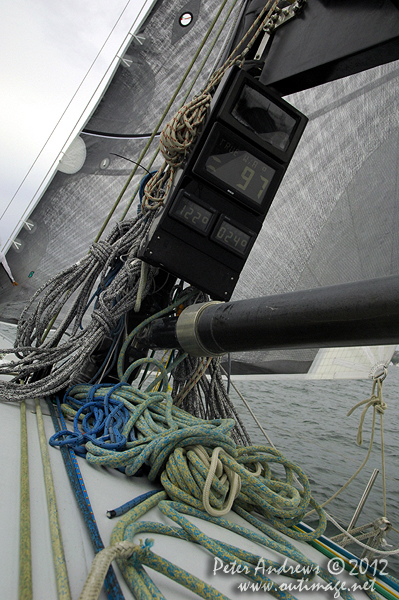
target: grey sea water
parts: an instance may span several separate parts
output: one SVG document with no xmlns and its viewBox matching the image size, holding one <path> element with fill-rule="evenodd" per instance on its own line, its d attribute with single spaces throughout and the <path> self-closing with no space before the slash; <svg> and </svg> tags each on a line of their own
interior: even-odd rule
<svg viewBox="0 0 399 600">
<path fill-rule="evenodd" d="M 361 413 L 364 407 L 359 407 L 347 418 L 348 410 L 359 402 L 371 396 L 372 380 L 349 380 L 309 381 L 289 379 L 234 381 L 246 399 L 275 446 L 288 458 L 301 467 L 309 478 L 313 495 L 319 503 L 325 502 L 348 480 L 365 459 L 369 446 L 373 411 L 370 407 L 364 422 L 362 447 L 355 443 Z M 381 439 L 380 418 L 377 414 L 373 447 L 369 460 L 357 477 L 339 496 L 326 506 L 326 510 L 343 526 L 348 526 L 374 467 L 380 470 L 375 483 L 357 523 L 358 526 L 371 522 L 384 514 L 381 467 Z M 394 527 L 399 528 L 399 368 L 391 366 L 383 386 L 383 397 L 388 406 L 383 417 L 387 498 L 387 516 Z M 253 444 L 267 444 L 264 436 L 235 391 L 231 387 L 230 394 L 249 433 Z M 399 577 L 399 555 L 388 558 L 388 566 L 391 573 Z M 389 532 L 387 543 L 399 548 L 399 533 Z M 332 535 L 337 534 L 328 527 L 327 534 Z"/>
</svg>

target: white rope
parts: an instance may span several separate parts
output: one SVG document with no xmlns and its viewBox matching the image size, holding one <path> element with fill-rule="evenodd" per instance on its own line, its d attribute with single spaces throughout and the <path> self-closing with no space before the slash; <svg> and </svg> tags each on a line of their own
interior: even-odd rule
<svg viewBox="0 0 399 600">
<path fill-rule="evenodd" d="M 138 290 L 137 293 L 136 302 L 134 308 L 134 312 L 139 312 L 141 307 L 141 303 L 147 282 L 147 278 L 149 269 L 149 265 L 143 261 L 141 261 L 141 270 Z M 135 259 L 138 260 L 140 259 Z"/>
<path fill-rule="evenodd" d="M 343 533 L 350 538 L 356 543 L 362 547 L 370 551 L 383 556 L 386 556 L 399 554 L 399 548 L 391 551 L 386 551 L 378 550 L 361 542 L 355 537 L 346 531 L 332 516 L 325 512 L 327 519 L 332 523 Z"/>
<path fill-rule="evenodd" d="M 375 420 L 377 411 L 382 412 L 386 409 L 387 405 L 382 401 L 382 381 L 380 377 L 373 382 L 372 396 L 371 397 L 356 404 L 347 414 L 349 417 L 355 409 L 361 405 L 366 404 L 366 407 L 362 413 L 357 436 L 357 442 L 359 445 L 363 442 L 362 431 L 363 424 L 366 412 L 370 406 L 374 406 L 372 425 L 371 435 L 368 452 L 364 460 L 360 466 L 342 487 L 326 501 L 320 506 L 323 508 L 338 496 L 341 492 L 345 490 L 361 471 L 367 462 L 370 456 L 372 448 L 375 430 Z M 378 383 L 379 396 L 375 396 L 374 392 L 377 381 Z M 312 514 L 315 510 L 312 510 L 305 515 L 305 518 Z M 386 507 L 386 499 L 384 504 Z"/>
<path fill-rule="evenodd" d="M 236 473 L 226 466 L 222 464 L 218 457 L 221 450 L 223 450 L 220 446 L 213 449 L 211 460 L 209 460 L 208 454 L 202 446 L 194 446 L 193 449 L 208 469 L 208 473 L 203 490 L 202 501 L 206 512 L 212 516 L 223 516 L 229 513 L 233 504 L 241 489 L 241 477 Z M 230 486 L 228 498 L 222 509 L 216 509 L 212 507 L 209 501 L 210 491 L 213 479 L 215 475 L 223 485 L 228 478 Z"/>
<path fill-rule="evenodd" d="M 79 597 L 79 600 L 98 600 L 99 595 L 104 582 L 105 577 L 110 565 L 115 558 L 130 558 L 137 546 L 125 540 L 119 542 L 104 549 L 97 554 L 94 559 L 88 576 L 85 583 L 82 591 Z"/>
</svg>

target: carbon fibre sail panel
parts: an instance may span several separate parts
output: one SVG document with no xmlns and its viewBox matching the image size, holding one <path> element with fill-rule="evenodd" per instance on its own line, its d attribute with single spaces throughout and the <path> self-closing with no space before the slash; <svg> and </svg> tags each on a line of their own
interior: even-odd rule
<svg viewBox="0 0 399 600">
<path fill-rule="evenodd" d="M 11 289 L 6 274 L 0 268 L 0 320 L 16 321 L 29 298 L 43 283 L 86 254 L 133 168 L 132 161 L 136 161 L 189 65 L 200 43 L 205 36 L 221 6 L 216 0 L 187 2 L 177 0 L 157 2 L 134 37 L 103 97 L 80 136 L 85 142 L 87 154 L 85 163 L 77 173 L 69 175 L 58 171 L 28 219 L 35 225 L 34 230 L 22 228 L 6 257 L 19 286 Z M 207 80 L 225 42 L 227 33 L 234 22 L 240 3 L 236 1 L 227 3 L 212 31 L 190 74 L 177 96 L 166 118 L 171 118 L 188 92 L 190 97 L 199 92 Z M 106 231 L 120 218 L 146 170 L 140 167 L 125 194 Z M 180 16 L 187 10 L 194 16 L 191 25 L 183 28 L 179 23 Z M 213 41 L 232 4 L 234 5 L 225 29 L 212 48 Z M 142 162 L 145 169 L 157 148 L 157 137 Z M 208 51 L 210 55 L 193 88 L 189 93 L 194 77 Z M 156 170 L 163 161 L 158 157 L 151 169 Z M 132 217 L 137 210 L 137 202 L 127 215 Z"/>
</svg>

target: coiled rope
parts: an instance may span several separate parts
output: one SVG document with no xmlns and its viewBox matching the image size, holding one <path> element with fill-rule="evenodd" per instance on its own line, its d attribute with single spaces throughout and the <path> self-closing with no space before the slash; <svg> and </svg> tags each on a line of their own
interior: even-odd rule
<svg viewBox="0 0 399 600">
<path fill-rule="evenodd" d="M 61 446 L 60 448 L 66 471 L 76 499 L 82 514 L 95 552 L 97 553 L 104 549 L 104 545 L 95 519 L 87 492 L 75 454 L 71 448 Z M 104 587 L 109 600 L 125 600 L 121 589 L 112 566 L 105 575 Z M 48 399 L 48 404 L 51 416 L 56 433 L 60 431 L 60 427 L 54 405 Z M 61 422 L 61 426 L 65 431 L 66 425 L 60 407 L 58 399 L 57 400 L 58 414 Z"/>
<path fill-rule="evenodd" d="M 301 469 L 289 461 L 276 449 L 266 446 L 236 446 L 230 435 L 235 420 L 230 419 L 203 421 L 174 406 L 169 392 L 143 392 L 121 382 L 115 386 L 105 385 L 92 386 L 80 385 L 70 389 L 61 408 L 64 413 L 74 417 L 74 433 L 65 430 L 52 436 L 50 444 L 56 446 L 69 446 L 85 454 L 87 460 L 93 464 L 122 469 L 128 476 L 135 475 L 144 465 L 149 468 L 148 480 L 155 481 L 161 476 L 161 482 L 171 498 L 187 503 L 201 510 L 211 507 L 221 514 L 234 503 L 248 511 L 256 510 L 267 517 L 276 529 L 302 540 L 304 534 L 292 530 L 292 526 L 301 520 L 309 506 L 314 506 L 320 517 L 320 524 L 314 536 L 320 535 L 325 526 L 325 517 L 311 497 L 309 482 Z M 271 464 L 281 465 L 285 472 L 285 481 L 277 480 L 271 470 Z M 295 474 L 302 488 L 299 492 L 293 484 Z M 167 389 L 166 377 L 163 389 Z"/>
<path fill-rule="evenodd" d="M 151 288 L 154 269 L 150 267 L 144 278 L 140 261 L 135 260 L 139 245 L 150 225 L 155 210 L 160 206 L 170 187 L 177 167 L 188 153 L 197 136 L 214 90 L 229 67 L 243 61 L 247 52 L 267 22 L 277 4 L 276 0 L 268 12 L 270 0 L 257 19 L 227 61 L 210 79 L 202 94 L 181 108 L 161 135 L 161 147 L 166 159 L 165 165 L 150 180 L 145 187 L 142 208 L 143 213 L 150 212 L 145 219 L 142 213 L 134 220 L 117 224 L 106 240 L 99 241 L 100 232 L 91 248 L 88 256 L 55 277 L 38 290 L 22 314 L 18 326 L 15 348 L 6 351 L 16 353 L 20 360 L 0 366 L 0 374 L 13 375 L 14 379 L 8 382 L 0 382 L 0 394 L 5 401 L 20 401 L 24 399 L 51 395 L 68 386 L 75 372 L 81 369 L 105 335 L 115 331 L 120 318 L 136 305 L 136 309 Z M 102 286 L 110 269 L 122 256 L 127 258 L 117 274 L 100 295 L 87 327 L 80 329 L 95 282 L 100 277 Z M 49 340 L 45 339 L 61 310 L 68 302 L 71 307 Z M 254 33 L 253 37 L 239 55 L 237 50 Z M 69 327 L 69 340 L 62 341 Z"/>
<path fill-rule="evenodd" d="M 7 353 L 16 353 L 20 360 L 0 366 L 0 374 L 14 375 L 13 381 L 0 381 L 0 396 L 6 401 L 20 401 L 24 399 L 47 396 L 67 387 L 75 372 L 81 369 L 103 338 L 118 327 L 119 321 L 135 304 L 140 285 L 141 271 L 141 261 L 135 260 L 140 242 L 151 223 L 152 218 L 145 218 L 141 215 L 135 219 L 116 224 L 106 240 L 93 245 L 87 256 L 49 281 L 36 292 L 23 312 L 18 325 L 15 348 L 6 350 Z M 85 327 L 81 328 L 82 320 L 98 278 L 103 288 L 89 322 Z M 50 338 L 43 341 L 44 334 L 62 308 L 71 299 L 70 308 Z M 143 297 L 152 289 L 154 269 L 149 267 L 144 289 L 140 288 Z M 110 269 L 119 261 L 120 267 L 106 288 L 104 284 Z M 41 376 L 40 381 L 31 381 L 31 375 Z M 70 334 L 64 342 L 63 337 L 69 327 Z M 52 369 L 48 375 L 45 369 Z M 25 380 L 24 386 L 20 381 Z"/>
</svg>

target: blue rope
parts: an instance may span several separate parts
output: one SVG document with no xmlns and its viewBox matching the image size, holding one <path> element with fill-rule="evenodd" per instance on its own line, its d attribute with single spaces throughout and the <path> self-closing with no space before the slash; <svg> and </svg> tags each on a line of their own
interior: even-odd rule
<svg viewBox="0 0 399 600">
<path fill-rule="evenodd" d="M 72 392 L 77 386 L 68 390 L 64 398 L 64 403 L 69 401 L 70 405 L 76 408 L 74 422 L 74 432 L 65 429 L 54 434 L 49 441 L 50 445 L 54 447 L 70 446 L 77 453 L 83 457 L 86 453 L 85 444 L 89 441 L 102 448 L 117 450 L 123 449 L 128 441 L 135 441 L 135 435 L 132 427 L 128 437 L 121 433 L 129 420 L 130 414 L 123 402 L 113 397 L 118 389 L 127 384 L 119 383 L 115 385 L 109 384 L 94 385 L 89 387 L 85 402 L 71 396 Z M 99 397 L 96 393 L 100 387 L 103 392 Z M 79 428 L 80 420 L 83 434 Z"/>
<path fill-rule="evenodd" d="M 118 385 L 106 384 L 91 386 L 84 384 L 75 386 L 66 393 L 62 407 L 65 412 L 74 416 L 74 431 L 65 430 L 57 432 L 50 439 L 50 445 L 59 447 L 70 446 L 77 453 L 86 457 L 89 462 L 119 468 L 125 468 L 126 475 L 135 475 L 144 464 L 150 466 L 149 479 L 155 481 L 173 449 L 178 446 L 183 447 L 190 444 L 203 444 L 211 447 L 222 446 L 230 455 L 235 453 L 235 444 L 228 434 L 234 426 L 234 420 L 230 419 L 207 421 L 194 417 L 174 406 L 170 394 L 163 392 L 143 392 L 121 381 Z M 168 385 L 165 368 L 159 363 L 165 387 Z"/>
<path fill-rule="evenodd" d="M 89 533 L 94 550 L 97 553 L 104 549 L 104 545 L 101 538 L 92 509 L 91 505 L 79 466 L 73 451 L 70 447 L 69 450 L 65 445 L 61 445 L 60 448 L 66 471 Z M 109 600 L 124 600 L 124 596 L 121 590 L 112 565 L 109 569 L 104 582 L 105 589 Z M 59 432 L 60 428 L 53 404 L 49 399 L 47 401 L 55 430 Z M 58 412 L 62 427 L 66 430 L 66 425 L 61 410 L 59 398 L 57 397 Z"/>
<path fill-rule="evenodd" d="M 129 511 L 137 506 L 145 500 L 158 493 L 160 490 L 154 490 L 142 494 L 115 509 L 110 510 L 106 512 L 107 517 L 111 519 L 112 518 L 124 515 Z"/>
</svg>

